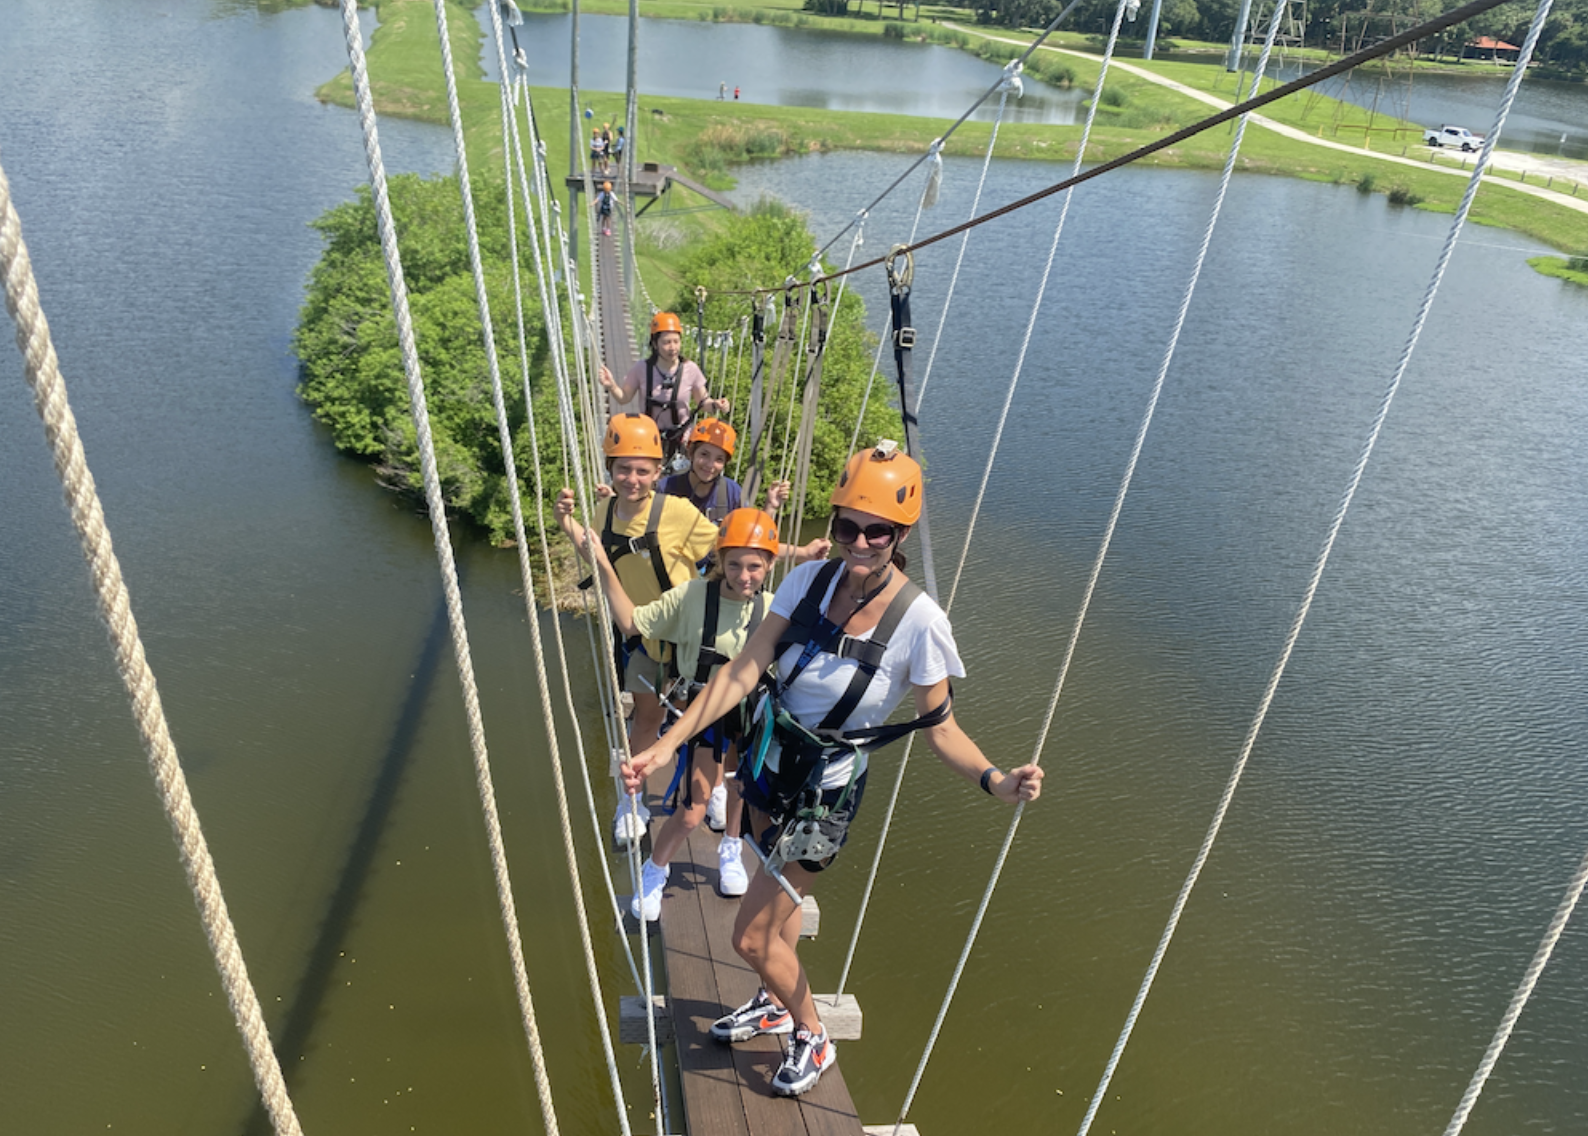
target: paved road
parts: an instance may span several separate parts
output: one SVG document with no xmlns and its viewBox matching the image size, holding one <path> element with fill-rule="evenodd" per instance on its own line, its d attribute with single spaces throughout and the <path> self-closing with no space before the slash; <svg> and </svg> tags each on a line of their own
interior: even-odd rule
<svg viewBox="0 0 1588 1136">
<path fill-rule="evenodd" d="M 1252 123 L 1291 139 L 1360 156 L 1364 155 L 1426 171 L 1430 170 L 1458 177 L 1469 176 L 1459 165 L 1460 156 L 1454 153 L 1443 156 L 1440 165 L 1425 160 L 1388 154 L 1318 137 L 1258 114 L 1252 114 Z M 1566 178 L 1583 184 L 1588 190 L 1588 163 L 1497 149 L 1491 155 L 1491 164 L 1499 168 L 1547 177 Z M 1233 103 L 1116 58 L 1110 66 L 1177 92 L 1218 110 L 1228 109 Z M 1579 197 L 1538 186 L 1485 176 L 1485 180 L 1519 192 L 1529 194 L 1588 214 L 1588 193 Z M 1024 47 L 1028 42 L 988 34 L 971 27 L 944 22 L 944 26 L 999 42 Z M 1042 50 L 1075 57 L 1096 63 L 1099 57 L 1082 52 L 1043 45 Z"/>
</svg>

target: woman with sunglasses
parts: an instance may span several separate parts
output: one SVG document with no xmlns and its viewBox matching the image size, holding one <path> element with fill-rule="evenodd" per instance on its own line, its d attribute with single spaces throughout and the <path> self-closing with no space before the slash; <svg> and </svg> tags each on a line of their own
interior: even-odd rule
<svg viewBox="0 0 1588 1136">
<path fill-rule="evenodd" d="M 851 457 L 831 497 L 831 537 L 840 554 L 834 561 L 804 564 L 789 573 L 763 622 L 740 653 L 717 673 L 668 733 L 622 768 L 626 785 L 636 788 L 689 737 L 752 693 L 775 662 L 776 673 L 758 711 L 758 729 L 743 758 L 739 775 L 750 834 L 765 859 L 741 904 L 734 930 L 734 948 L 758 973 L 763 987 L 749 1002 L 714 1022 L 710 1033 L 723 1042 L 743 1041 L 764 1033 L 794 1035 L 770 1086 L 775 1094 L 794 1096 L 810 1089 L 836 1056 L 821 1024 L 804 970 L 798 959 L 799 897 L 806 893 L 843 844 L 865 788 L 867 752 L 918 728 L 944 765 L 1007 803 L 1037 799 L 1042 773 L 1036 765 L 1000 772 L 959 727 L 952 714 L 950 680 L 964 674 L 946 615 L 905 576 L 901 545 L 921 514 L 921 467 L 889 441 Z M 900 726 L 882 725 L 906 694 L 913 694 L 917 718 Z"/>
</svg>

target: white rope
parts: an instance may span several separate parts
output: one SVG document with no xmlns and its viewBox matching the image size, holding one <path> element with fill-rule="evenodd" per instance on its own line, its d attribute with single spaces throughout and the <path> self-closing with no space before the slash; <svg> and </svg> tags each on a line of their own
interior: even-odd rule
<svg viewBox="0 0 1588 1136">
<path fill-rule="evenodd" d="M 5 172 L 0 166 L 0 268 L 4 271 L 7 308 L 16 324 L 16 339 L 72 520 L 89 567 L 100 615 L 104 620 L 161 803 L 179 849 L 179 857 L 259 1091 L 278 1136 L 302 1136 L 300 1127 L 251 981 L 165 717 L 154 674 L 147 661 L 126 587 L 68 398 Z"/>
<path fill-rule="evenodd" d="M 1077 1135 L 1085 1136 L 1099 1108 L 1194 887 L 1209 856 L 1314 599 L 1336 539 L 1359 486 L 1393 400 L 1412 357 L 1446 269 L 1522 77 L 1552 0 L 1542 0 L 1517 65 L 1500 106 L 1494 127 L 1487 136 L 1417 312 L 1407 340 L 1328 529 L 1298 607 L 1201 847 L 1176 899 L 1168 921 Z M 1262 59 L 1266 60 L 1283 6 L 1278 6 Z"/>
<path fill-rule="evenodd" d="M 513 202 L 514 171 L 516 162 L 517 182 L 523 192 L 535 272 L 543 310 L 553 312 L 546 320 L 549 329 L 560 321 L 555 287 L 548 287 L 546 268 L 541 256 L 540 238 L 530 200 L 532 185 L 526 169 L 515 113 L 508 118 L 512 160 L 507 169 L 509 230 L 513 259 L 514 294 L 520 310 L 519 348 L 530 443 L 536 501 L 545 502 L 537 424 L 533 412 L 533 393 L 528 367 L 528 357 L 521 317 L 522 304 L 517 257 L 515 214 Z M 587 751 L 579 714 L 574 699 L 565 643 L 560 619 L 553 618 L 551 623 L 565 703 L 574 733 L 575 751 L 583 756 Z M 598 859 L 612 920 L 637 990 L 641 984 L 639 970 L 623 930 L 623 920 L 607 858 L 601 855 Z M 554 613 L 559 610 L 552 560 L 542 512 L 537 517 L 537 530 L 547 584 L 549 606 Z M 598 847 L 604 843 L 604 834 L 595 803 L 586 760 L 577 762 L 584 790 L 586 806 Z M 559 347 L 553 350 L 554 380 L 560 383 L 568 382 L 567 360 Z M 554 756 L 553 766 L 560 808 L 566 808 L 560 756 Z M 604 1006 L 593 968 L 594 962 L 586 941 L 587 960 L 597 1006 Z M 582 939 L 587 936 L 582 890 L 576 883 L 575 894 L 579 907 Z M 535 177 L 537 186 L 544 177 L 544 161 L 536 145 Z M 575 358 L 578 358 L 578 319 L 572 321 L 575 332 Z M 539 641 L 538 624 L 532 617 L 531 626 L 538 645 Z M 603 1044 L 609 1046 L 609 1038 L 602 1017 Z M 603 722 L 610 736 L 610 716 L 603 714 Z M 575 459 L 569 453 L 563 468 L 569 468 Z M 533 141 L 533 115 L 528 117 Z M 598 685 L 604 676 L 597 668 Z M 579 876 L 575 868 L 571 874 L 576 882 Z M 546 712 L 550 729 L 550 708 Z M 557 344 L 561 344 L 559 325 Z M 512 104 L 516 111 L 517 96 Z M 547 219 L 543 209 L 542 220 Z M 609 743 L 605 752 L 611 752 Z"/>
<path fill-rule="evenodd" d="M 496 369 L 493 364 L 493 393 L 510 493 L 515 539 L 534 662 L 566 863 L 574 901 L 583 959 L 595 1009 L 595 1017 L 622 1133 L 629 1133 L 627 1113 L 591 936 L 574 838 L 534 587 L 507 414 Z M 512 94 L 498 6 L 489 4 L 502 81 L 499 85 L 504 155 L 505 194 L 519 356 L 537 504 L 537 528 L 552 610 L 556 612 L 552 568 L 544 521 L 539 447 L 535 420 L 520 269 L 514 192 L 516 184 L 522 184 L 542 309 L 549 331 L 551 307 L 527 182 L 515 183 L 514 161 L 522 172 L 523 157 Z M 558 618 L 552 622 L 566 687 L 567 670 Z M 582 733 L 576 716 L 572 717 L 577 752 L 583 753 Z M 487 319 L 482 274 L 479 285 L 482 298 L 482 321 Z M 552 337 L 553 355 L 559 351 L 559 339 Z M 488 338 L 486 347 L 494 356 L 494 347 Z"/>
<path fill-rule="evenodd" d="M 1445 1131 L 1444 1136 L 1458 1136 L 1495 1066 L 1552 953 L 1588 882 L 1588 854 L 1579 864 L 1564 896 L 1473 1077 Z"/>
<path fill-rule="evenodd" d="M 965 941 L 903 1104 L 894 1131 L 898 1136 L 922 1079 L 1000 877 L 1025 809 L 1025 802 L 1020 800 L 1017 805 Z M 1118 37 L 1120 27 L 1128 0 L 1119 0 L 1077 154 L 1077 169 L 1082 160 Z M 1011 398 L 1026 355 L 1051 271 L 1069 200 L 1067 192 L 1016 366 L 1007 398 Z M 1039 762 L 1091 593 L 1090 586 L 1083 602 L 1081 614 L 1074 623 L 1044 723 L 1034 750 L 1032 765 Z M 1108 541 L 1106 537 L 1093 568 L 1093 582 L 1100 569 Z M 1116 501 L 1115 518 L 1123 498 L 1123 487 Z M 953 604 L 954 594 L 951 589 L 949 604 Z M 998 444 L 995 436 L 993 455 Z M 967 530 L 967 546 L 971 535 Z"/>
<path fill-rule="evenodd" d="M 940 314 L 937 331 L 934 337 L 917 393 L 916 413 L 919 414 L 941 342 L 972 230 L 967 228 L 961 237 L 954 267 Z M 980 203 L 1002 120 L 1004 116 L 1010 91 L 1018 91 L 1019 80 L 1011 62 L 1005 69 L 1005 79 L 1001 85 L 999 103 L 984 156 L 984 161 L 967 219 L 972 220 L 978 215 Z M 1080 153 L 1085 153 L 1084 134 Z M 1075 171 L 1079 172 L 1079 153 Z M 1089 110 L 1088 130 L 1091 116 Z"/>
<path fill-rule="evenodd" d="M 535 1019 L 491 775 L 483 723 L 431 431 L 389 197 L 357 17 L 357 0 L 341 0 L 344 29 L 380 234 L 415 427 L 427 503 L 463 695 L 469 736 L 503 925 L 509 949 L 515 985 L 538 1092 L 550 1132 L 556 1131 L 549 1084 Z M 436 4 L 444 60 L 448 58 L 444 6 Z M 461 136 L 457 137 L 461 183 L 466 177 Z M 456 95 L 449 64 L 448 79 L 449 102 L 455 105 Z M 494 345 L 486 353 L 494 357 Z"/>
</svg>

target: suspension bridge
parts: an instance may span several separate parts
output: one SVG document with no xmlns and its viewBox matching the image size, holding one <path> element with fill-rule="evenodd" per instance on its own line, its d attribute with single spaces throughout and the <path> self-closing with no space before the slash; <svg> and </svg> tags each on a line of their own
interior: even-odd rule
<svg viewBox="0 0 1588 1136">
<path fill-rule="evenodd" d="M 754 977 L 726 946 L 733 905 L 714 893 L 711 850 L 701 834 L 679 859 L 659 924 L 666 993 L 654 972 L 648 927 L 625 920 L 624 906 L 603 859 L 606 910 L 586 910 L 580 878 L 574 806 L 587 808 L 598 841 L 605 836 L 595 808 L 588 754 L 624 750 L 617 676 L 612 672 L 606 611 L 597 605 L 589 635 L 606 707 L 600 727 L 605 741 L 586 738 L 574 714 L 571 760 L 564 762 L 553 710 L 574 707 L 561 622 L 553 621 L 551 644 L 542 641 L 530 559 L 538 550 L 548 570 L 547 535 L 527 532 L 516 479 L 509 479 L 529 632 L 532 638 L 567 865 L 572 881 L 586 970 L 597 1007 L 616 1005 L 594 961 L 593 935 L 606 924 L 622 941 L 633 993 L 615 1039 L 606 1012 L 597 1015 L 614 1101 L 614 1127 L 629 1133 L 628 1109 L 617 1070 L 616 1047 L 629 1039 L 644 1045 L 658 1132 L 853 1133 L 911 1131 L 907 1115 L 971 955 L 1023 811 L 1017 808 L 897 1120 L 863 1130 L 837 1068 L 797 1103 L 771 1099 L 767 1088 L 776 1046 L 715 1047 L 702 1029 L 722 1009 L 747 994 Z M 83 454 L 3 170 L 0 170 L 0 267 L 4 268 L 7 304 L 155 780 L 271 1124 L 280 1135 L 302 1131 L 196 818 Z M 574 455 L 572 480 L 584 515 L 591 515 L 602 417 L 594 368 L 625 372 L 636 357 L 632 338 L 634 287 L 643 287 L 631 267 L 636 188 L 624 194 L 625 215 L 619 237 L 597 236 L 587 194 L 572 210 L 584 209 L 594 251 L 590 298 L 580 293 L 564 230 L 550 203 L 550 182 L 522 75 L 500 84 L 523 381 L 528 384 L 527 351 L 523 350 L 523 282 L 517 279 L 518 223 L 535 266 L 535 281 L 552 342 L 560 441 Z M 349 55 L 418 440 L 448 623 L 463 693 L 495 883 L 546 1132 L 559 1130 L 531 994 L 353 0 L 342 1 Z M 1295 615 L 1202 845 L 1168 916 L 1165 928 L 1079 1131 L 1086 1134 L 1108 1098 L 1107 1090 L 1188 903 L 1299 636 L 1331 551 L 1414 349 L 1550 5 L 1542 0 L 1393 375 L 1345 485 Z M 1082 172 L 1086 133 L 1071 177 L 1033 196 L 982 213 L 979 194 L 965 223 L 917 241 L 914 231 L 886 257 L 830 272 L 816 258 L 802 287 L 814 290 L 851 273 L 886 266 L 895 299 L 892 342 L 899 372 L 899 399 L 908 421 L 919 404 L 909 385 L 908 275 L 900 267 L 913 249 L 970 232 L 970 229 L 1172 144 L 1180 137 L 1246 116 L 1261 105 L 1492 7 L 1497 0 L 1476 0 L 1328 68 L 1222 111 L 1130 154 Z M 1039 759 L 1216 224 L 1222 189 L 1206 231 L 1065 649 L 1032 759 Z M 1460 1131 L 1588 881 L 1588 857 L 1574 874 L 1461 1101 L 1446 1134 Z M 466 156 L 442 2 L 437 3 L 439 42 L 449 83 L 459 174 L 487 345 L 496 343 L 475 236 Z M 504 457 L 508 469 L 526 468 L 542 498 L 540 444 L 531 421 L 528 462 L 515 457 L 495 351 L 487 349 Z M 681 1074 L 683 1102 L 667 1101 L 660 1054 L 671 1045 Z M 1028 344 L 1022 344 L 986 464 L 990 474 Z M 1096 113 L 1126 3 L 1119 3 L 1085 130 Z M 502 10 L 489 5 L 503 76 L 514 75 L 503 47 Z M 966 559 L 962 551 L 944 607 L 952 607 Z M 1227 185 L 1241 144 L 1237 128 L 1221 184 Z M 656 195 L 667 179 L 709 195 L 672 171 L 658 173 Z M 1257 70 L 1261 74 L 1278 30 L 1277 10 Z M 940 150 L 940 139 L 886 193 Z M 1047 260 L 1050 269 L 1066 215 L 1061 212 Z M 831 1005 L 839 1022 L 845 967 Z M 1019 73 L 1019 59 L 1006 69 L 1005 96 Z M 982 500 L 979 496 L 964 537 L 968 548 Z M 565 763 L 580 782 L 571 794 L 564 782 Z M 814 905 L 807 913 L 812 929 L 820 924 Z M 1031 313 L 1034 322 L 1042 300 L 1040 287 Z M 858 1036 L 858 1008 L 848 1036 Z"/>
</svg>

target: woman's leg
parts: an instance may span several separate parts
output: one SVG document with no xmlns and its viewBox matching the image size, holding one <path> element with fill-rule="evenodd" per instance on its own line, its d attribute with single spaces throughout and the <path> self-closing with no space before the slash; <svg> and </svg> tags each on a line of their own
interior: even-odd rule
<svg viewBox="0 0 1588 1136">
<path fill-rule="evenodd" d="M 800 907 L 763 868 L 752 879 L 734 925 L 733 949 L 755 970 L 773 1000 L 790 1012 L 795 1022 L 817 1032 L 822 1027 L 797 950 Z M 785 864 L 781 874 L 800 896 L 807 894 L 815 876 L 796 864 Z M 751 822 L 759 832 L 770 823 L 764 814 L 751 808 Z"/>
<path fill-rule="evenodd" d="M 742 820 L 745 808 L 736 774 L 738 766 L 738 748 L 736 744 L 729 747 L 725 755 L 724 762 L 726 793 L 726 825 L 724 831 L 726 836 L 739 837 L 742 831 Z"/>
</svg>

